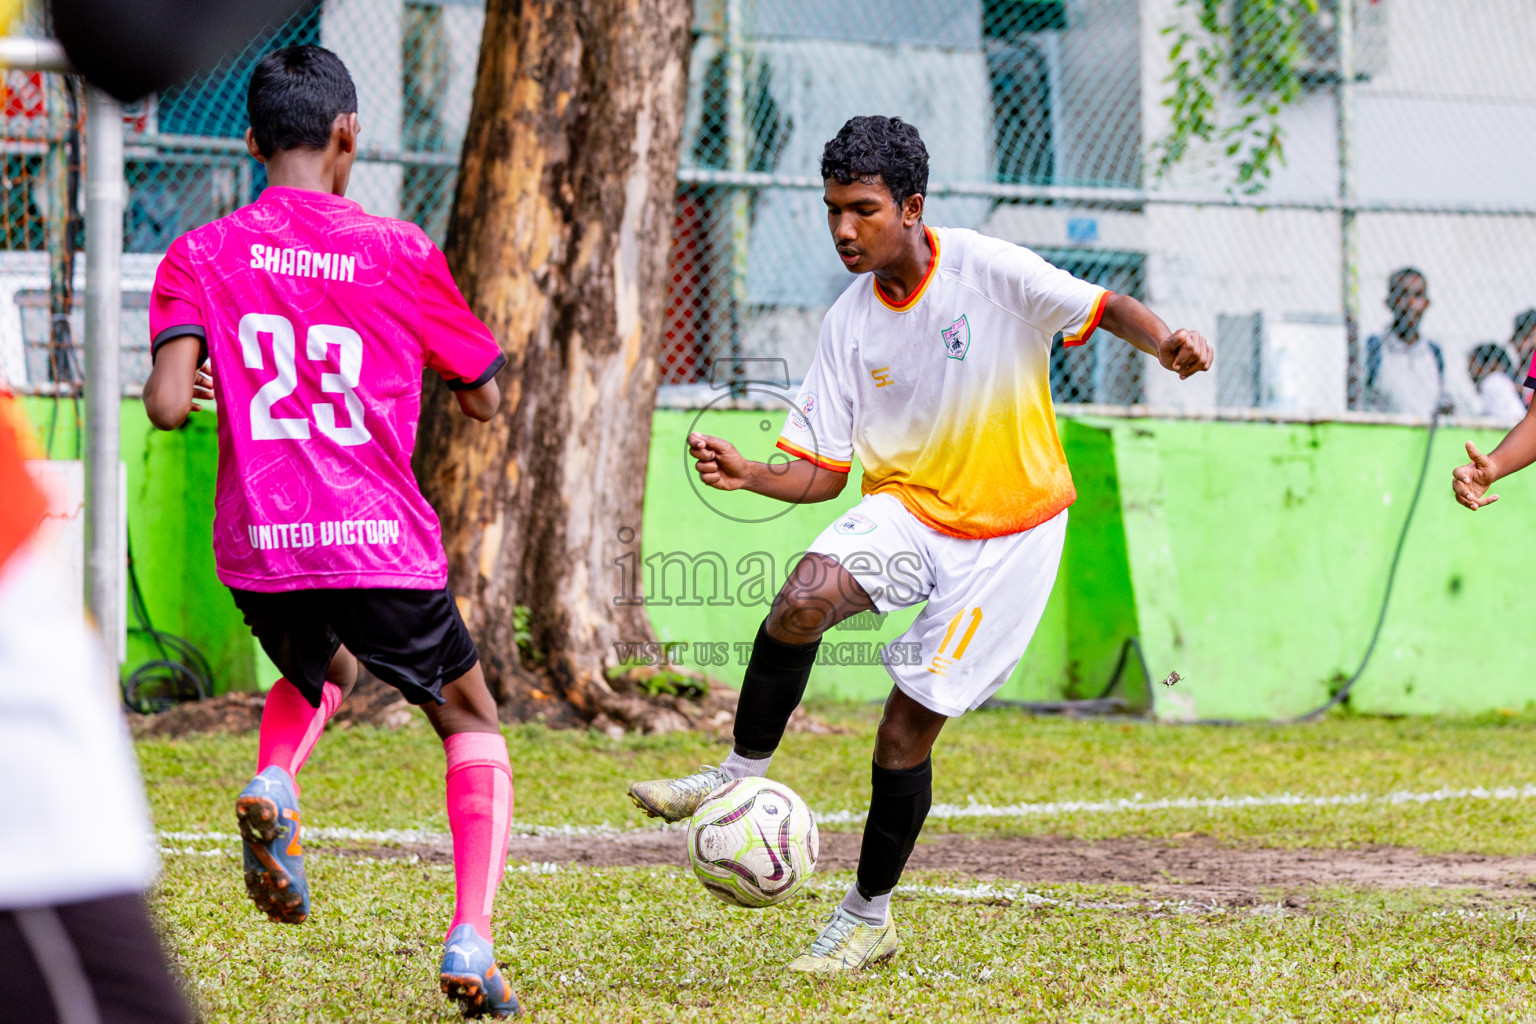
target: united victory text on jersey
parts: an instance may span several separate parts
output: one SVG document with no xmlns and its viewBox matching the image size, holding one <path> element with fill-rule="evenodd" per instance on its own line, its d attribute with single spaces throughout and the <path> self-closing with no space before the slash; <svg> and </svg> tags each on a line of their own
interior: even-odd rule
<svg viewBox="0 0 1536 1024">
<path fill-rule="evenodd" d="M 219 446 L 214 541 L 219 578 L 230 587 L 258 591 L 354 587 L 439 588 L 446 584 L 446 563 L 435 514 L 420 493 L 411 470 L 424 368 L 435 370 L 454 387 L 478 387 L 506 362 L 489 330 L 472 314 L 451 278 L 443 255 L 418 226 L 369 214 L 346 198 L 303 189 L 268 187 L 257 202 L 175 240 L 158 270 L 151 301 L 152 347 L 188 334 L 203 338 L 216 378 Z"/>
</svg>

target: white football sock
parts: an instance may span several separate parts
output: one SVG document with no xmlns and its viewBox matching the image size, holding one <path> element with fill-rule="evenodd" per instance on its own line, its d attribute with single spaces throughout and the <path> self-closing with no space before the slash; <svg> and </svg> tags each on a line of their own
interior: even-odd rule
<svg viewBox="0 0 1536 1024">
<path fill-rule="evenodd" d="M 883 926 L 887 920 L 891 893 L 889 892 L 866 899 L 860 894 L 855 884 L 841 902 L 842 909 L 864 922 L 876 927 Z"/>
<path fill-rule="evenodd" d="M 773 756 L 760 759 L 751 759 L 743 757 L 733 750 L 721 764 L 720 768 L 729 778 L 734 779 L 749 777 L 766 777 Z"/>
</svg>

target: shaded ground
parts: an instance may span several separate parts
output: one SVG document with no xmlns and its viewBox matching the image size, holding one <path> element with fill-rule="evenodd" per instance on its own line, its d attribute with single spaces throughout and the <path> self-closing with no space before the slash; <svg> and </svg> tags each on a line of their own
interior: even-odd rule
<svg viewBox="0 0 1536 1024">
<path fill-rule="evenodd" d="M 1197 835 L 1170 842 L 1129 839 L 1088 841 L 1050 837 L 979 838 L 941 834 L 919 843 L 909 863 L 910 870 L 951 872 L 982 881 L 1027 885 L 1072 883 L 1139 886 L 1155 897 L 1239 905 L 1274 899 L 1273 891 L 1340 885 L 1388 888 L 1437 886 L 1536 891 L 1536 856 L 1506 857 L 1470 854 L 1428 855 L 1404 847 L 1374 846 L 1355 849 L 1289 849 L 1226 847 Z M 595 867 L 686 865 L 685 832 L 648 830 L 609 835 L 568 837 L 513 836 L 509 850 L 510 860 Z M 822 833 L 820 871 L 852 870 L 856 865 L 861 836 L 849 833 Z M 332 851 L 389 858 L 414 855 L 430 861 L 451 862 L 451 846 L 446 843 L 339 848 Z"/>
<path fill-rule="evenodd" d="M 503 703 L 498 711 L 502 722 L 540 722 L 552 728 L 592 728 L 618 740 L 631 731 L 649 736 L 693 730 L 728 739 L 739 693 L 717 682 L 709 683 L 695 673 L 664 673 L 656 668 L 636 667 L 609 680 L 614 690 L 591 722 L 582 719 L 571 705 L 535 690 L 543 699 Z M 134 739 L 177 739 L 200 734 L 241 733 L 259 729 L 265 698 L 264 693 L 234 692 L 209 699 L 182 704 L 156 715 L 126 714 Z M 329 722 L 326 729 L 342 729 L 364 724 L 397 730 L 420 713 L 393 688 L 362 667 L 356 686 Z M 796 707 L 786 732 L 827 734 L 843 732 Z"/>
</svg>

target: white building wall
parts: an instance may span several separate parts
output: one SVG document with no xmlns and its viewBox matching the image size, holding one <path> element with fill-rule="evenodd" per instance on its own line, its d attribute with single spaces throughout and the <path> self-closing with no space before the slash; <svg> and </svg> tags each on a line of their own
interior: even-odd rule
<svg viewBox="0 0 1536 1024">
<path fill-rule="evenodd" d="M 1524 59 L 1536 42 L 1536 4 L 1507 0 L 1463 4 L 1434 0 L 1379 0 L 1388 6 L 1386 65 L 1356 89 L 1356 191 L 1361 202 L 1536 206 L 1536 81 Z M 1266 402 L 1293 411 L 1342 401 L 1331 379 L 1306 388 L 1305 381 L 1343 363 L 1343 322 L 1328 323 L 1341 310 L 1339 215 L 1327 212 L 1256 212 L 1152 203 L 1144 213 L 1152 299 L 1164 317 L 1213 333 L 1217 316 L 1262 310 L 1266 333 Z M 1427 274 L 1432 303 L 1422 329 L 1445 350 L 1448 388 L 1461 410 L 1471 409 L 1474 389 L 1466 373 L 1466 351 L 1480 341 L 1507 341 L 1515 313 L 1536 304 L 1536 217 L 1362 213 L 1357 220 L 1362 337 L 1386 328 L 1386 279 L 1393 270 L 1411 264 Z M 1282 115 L 1287 162 L 1261 194 L 1280 200 L 1305 201 L 1337 196 L 1336 100 L 1331 88 L 1307 92 Z M 1173 0 L 1142 0 L 1142 105 L 1149 149 L 1168 131 L 1168 37 L 1160 31 L 1182 14 Z M 1181 193 L 1218 191 L 1234 181 L 1234 164 L 1214 145 L 1197 149 L 1164 180 L 1147 179 L 1152 189 Z M 1186 405 L 1206 398 L 1154 374 L 1147 395 L 1148 403 Z"/>
<path fill-rule="evenodd" d="M 402 85 L 401 38 L 404 0 L 329 0 L 324 5 L 321 26 L 321 44 L 337 53 L 351 72 L 358 94 L 361 149 L 398 152 L 401 143 Z M 359 160 L 353 168 L 348 194 L 373 215 L 399 216 L 402 169 L 399 164 Z"/>
</svg>

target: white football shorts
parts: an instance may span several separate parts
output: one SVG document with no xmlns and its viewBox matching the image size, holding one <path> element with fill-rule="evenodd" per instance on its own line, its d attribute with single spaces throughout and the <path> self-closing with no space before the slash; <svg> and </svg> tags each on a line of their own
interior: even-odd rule
<svg viewBox="0 0 1536 1024">
<path fill-rule="evenodd" d="M 912 625 L 894 643 L 917 644 L 921 659 L 887 658 L 885 664 L 896 685 L 911 698 L 938 714 L 954 717 L 978 707 L 1003 686 L 1022 657 L 1043 614 L 1059 568 L 1067 522 L 1066 510 L 1027 531 L 988 539 L 963 539 L 941 534 L 915 518 L 893 495 L 871 494 L 827 527 L 808 549 L 835 559 L 860 583 L 881 613 L 927 602 Z"/>
</svg>

